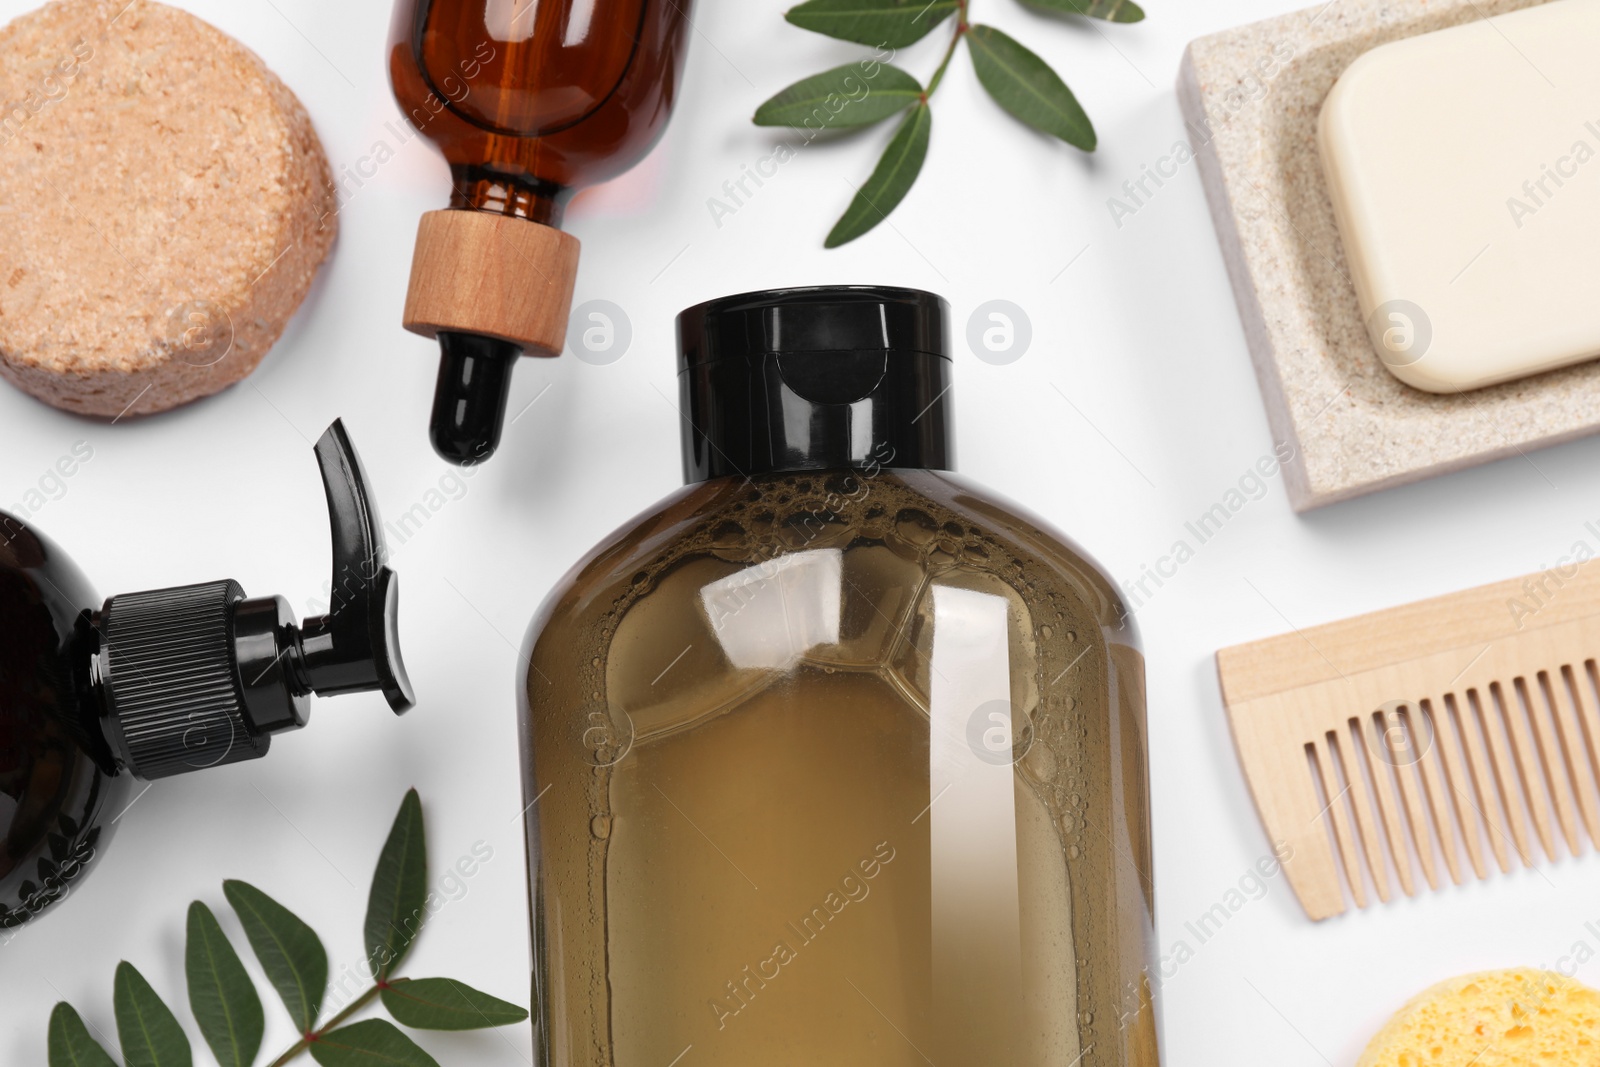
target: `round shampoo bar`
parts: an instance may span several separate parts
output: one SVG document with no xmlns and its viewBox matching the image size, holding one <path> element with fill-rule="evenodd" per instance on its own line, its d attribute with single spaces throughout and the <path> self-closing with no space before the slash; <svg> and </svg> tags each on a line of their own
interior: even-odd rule
<svg viewBox="0 0 1600 1067">
<path fill-rule="evenodd" d="M 1377 353 L 1399 379 L 1425 391 L 1450 393 L 1502 382 L 1600 356 L 1600 65 L 1594 53 L 1600 38 L 1600 0 L 1556 1 L 1383 45 L 1358 58 L 1339 79 L 1323 105 L 1319 128 L 1320 150 L 1352 279 Z"/>
<path fill-rule="evenodd" d="M 0 374 L 35 397 L 68 411 L 111 417 L 160 411 L 221 390 L 256 368 L 306 294 L 337 232 L 331 173 L 307 112 L 287 87 L 248 48 L 187 13 L 148 0 L 58 0 L 0 29 Z"/>
</svg>

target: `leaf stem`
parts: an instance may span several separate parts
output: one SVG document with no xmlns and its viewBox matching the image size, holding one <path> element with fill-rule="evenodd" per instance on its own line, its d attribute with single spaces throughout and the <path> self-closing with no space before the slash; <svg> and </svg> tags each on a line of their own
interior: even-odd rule
<svg viewBox="0 0 1600 1067">
<path fill-rule="evenodd" d="M 310 1045 L 328 1033 L 378 996 L 383 986 L 379 984 L 375 984 L 330 1019 L 324 1025 L 308 1034 L 272 1062 L 268 1067 L 282 1067 L 306 1051 Z"/>
<path fill-rule="evenodd" d="M 970 28 L 968 21 L 968 0 L 958 0 L 958 6 L 955 30 L 945 53 L 939 65 L 921 96 L 921 100 L 925 103 L 937 89 L 953 56 L 960 39 Z"/>
</svg>

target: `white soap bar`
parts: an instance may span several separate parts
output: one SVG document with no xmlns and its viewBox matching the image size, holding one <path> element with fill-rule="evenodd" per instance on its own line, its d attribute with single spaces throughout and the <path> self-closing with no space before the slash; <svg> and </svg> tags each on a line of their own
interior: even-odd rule
<svg viewBox="0 0 1600 1067">
<path fill-rule="evenodd" d="M 1343 74 L 1324 103 L 1319 126 L 1320 149 L 1353 282 L 1377 352 L 1396 377 L 1425 391 L 1457 393 L 1600 356 L 1600 0 L 1554 0 L 1546 4 L 1379 46 L 1359 58 Z"/>
</svg>

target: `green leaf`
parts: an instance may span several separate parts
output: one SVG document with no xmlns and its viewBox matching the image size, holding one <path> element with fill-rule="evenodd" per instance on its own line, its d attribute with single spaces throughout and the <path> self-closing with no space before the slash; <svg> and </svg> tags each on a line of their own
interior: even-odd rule
<svg viewBox="0 0 1600 1067">
<path fill-rule="evenodd" d="M 1002 32 L 989 26 L 975 25 L 967 35 L 975 71 L 980 82 L 996 102 L 1018 119 L 1042 131 L 1053 135 L 1085 151 L 1093 151 L 1098 141 L 1092 124 L 1069 88 L 1042 59 Z"/>
<path fill-rule="evenodd" d="M 364 929 L 369 969 L 377 981 L 385 979 L 404 956 L 420 930 L 427 913 L 425 906 L 427 896 L 425 835 L 420 800 L 415 789 L 410 789 L 405 796 L 380 855 L 370 891 Z"/>
<path fill-rule="evenodd" d="M 254 984 L 211 910 L 203 902 L 193 901 L 188 911 L 185 965 L 190 1005 L 202 1034 L 222 1067 L 250 1067 L 259 1051 L 264 1031 L 264 1011 Z"/>
<path fill-rule="evenodd" d="M 393 1024 L 380 1019 L 369 1019 L 332 1031 L 310 1044 L 311 1056 L 324 1067 L 439 1067 L 438 1063 Z"/>
<path fill-rule="evenodd" d="M 931 110 L 925 101 L 911 110 L 895 133 L 873 173 L 861 188 L 825 240 L 824 247 L 833 248 L 851 241 L 869 231 L 890 214 L 907 193 L 919 173 L 927 154 L 931 125 Z"/>
<path fill-rule="evenodd" d="M 242 881 L 230 880 L 223 883 L 224 893 L 239 918 L 252 947 L 265 972 L 282 999 L 298 1030 L 304 1033 L 314 1028 L 327 986 L 328 964 L 326 952 L 314 931 L 294 914 L 258 889 Z"/>
<path fill-rule="evenodd" d="M 1069 14 L 1076 14 L 1118 23 L 1133 23 L 1141 21 L 1146 17 L 1144 11 L 1132 0 L 1021 0 L 1025 5 Z"/>
<path fill-rule="evenodd" d="M 793 83 L 769 99 L 757 109 L 753 120 L 756 125 L 815 129 L 860 127 L 878 122 L 917 102 L 924 90 L 913 76 L 891 65 L 881 64 L 876 75 L 868 76 L 861 69 L 861 64 L 847 64 Z"/>
<path fill-rule="evenodd" d="M 960 7 L 958 0 L 807 0 L 786 12 L 785 17 L 791 24 L 835 38 L 877 47 L 899 48 L 915 43 Z"/>
<path fill-rule="evenodd" d="M 193 1067 L 189 1042 L 176 1018 L 139 972 L 129 963 L 122 961 L 117 966 L 114 982 L 114 1010 L 124 1061 L 128 1067 Z"/>
<path fill-rule="evenodd" d="M 48 1067 L 116 1067 L 115 1062 L 93 1038 L 76 1010 L 67 1002 L 58 1002 L 53 1009 L 48 1026 Z"/>
<path fill-rule="evenodd" d="M 383 989 L 381 994 L 384 1005 L 396 1021 L 413 1028 L 439 1030 L 466 1030 L 501 1026 L 521 1022 L 528 1018 L 527 1010 L 450 979 L 428 978 L 424 979 L 397 979 Z"/>
</svg>

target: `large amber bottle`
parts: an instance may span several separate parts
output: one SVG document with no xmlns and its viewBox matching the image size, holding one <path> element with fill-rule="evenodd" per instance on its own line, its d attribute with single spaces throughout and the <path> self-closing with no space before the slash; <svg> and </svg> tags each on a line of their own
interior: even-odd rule
<svg viewBox="0 0 1600 1067">
<path fill-rule="evenodd" d="M 927 292 L 842 286 L 748 294 L 699 305 L 678 318 L 687 486 L 595 550 L 551 594 L 529 630 L 521 702 L 531 894 L 535 1044 L 542 1067 L 737 1067 L 812 1064 L 855 1067 L 1157 1067 L 1157 1026 L 1148 969 L 1154 960 L 1142 654 L 1113 582 L 1069 540 L 953 473 L 945 302 Z"/>
<path fill-rule="evenodd" d="M 446 459 L 465 464 L 487 459 L 499 442 L 512 366 L 519 355 L 558 356 L 563 346 L 578 256 L 578 241 L 559 230 L 565 205 L 577 189 L 620 175 L 645 155 L 666 127 L 681 69 L 690 0 L 397 0 L 388 61 L 395 95 L 410 122 L 441 149 L 453 171 L 450 210 L 425 214 L 419 230 L 404 320 L 407 329 L 439 340 L 442 355 L 431 424 L 433 446 Z"/>
</svg>

